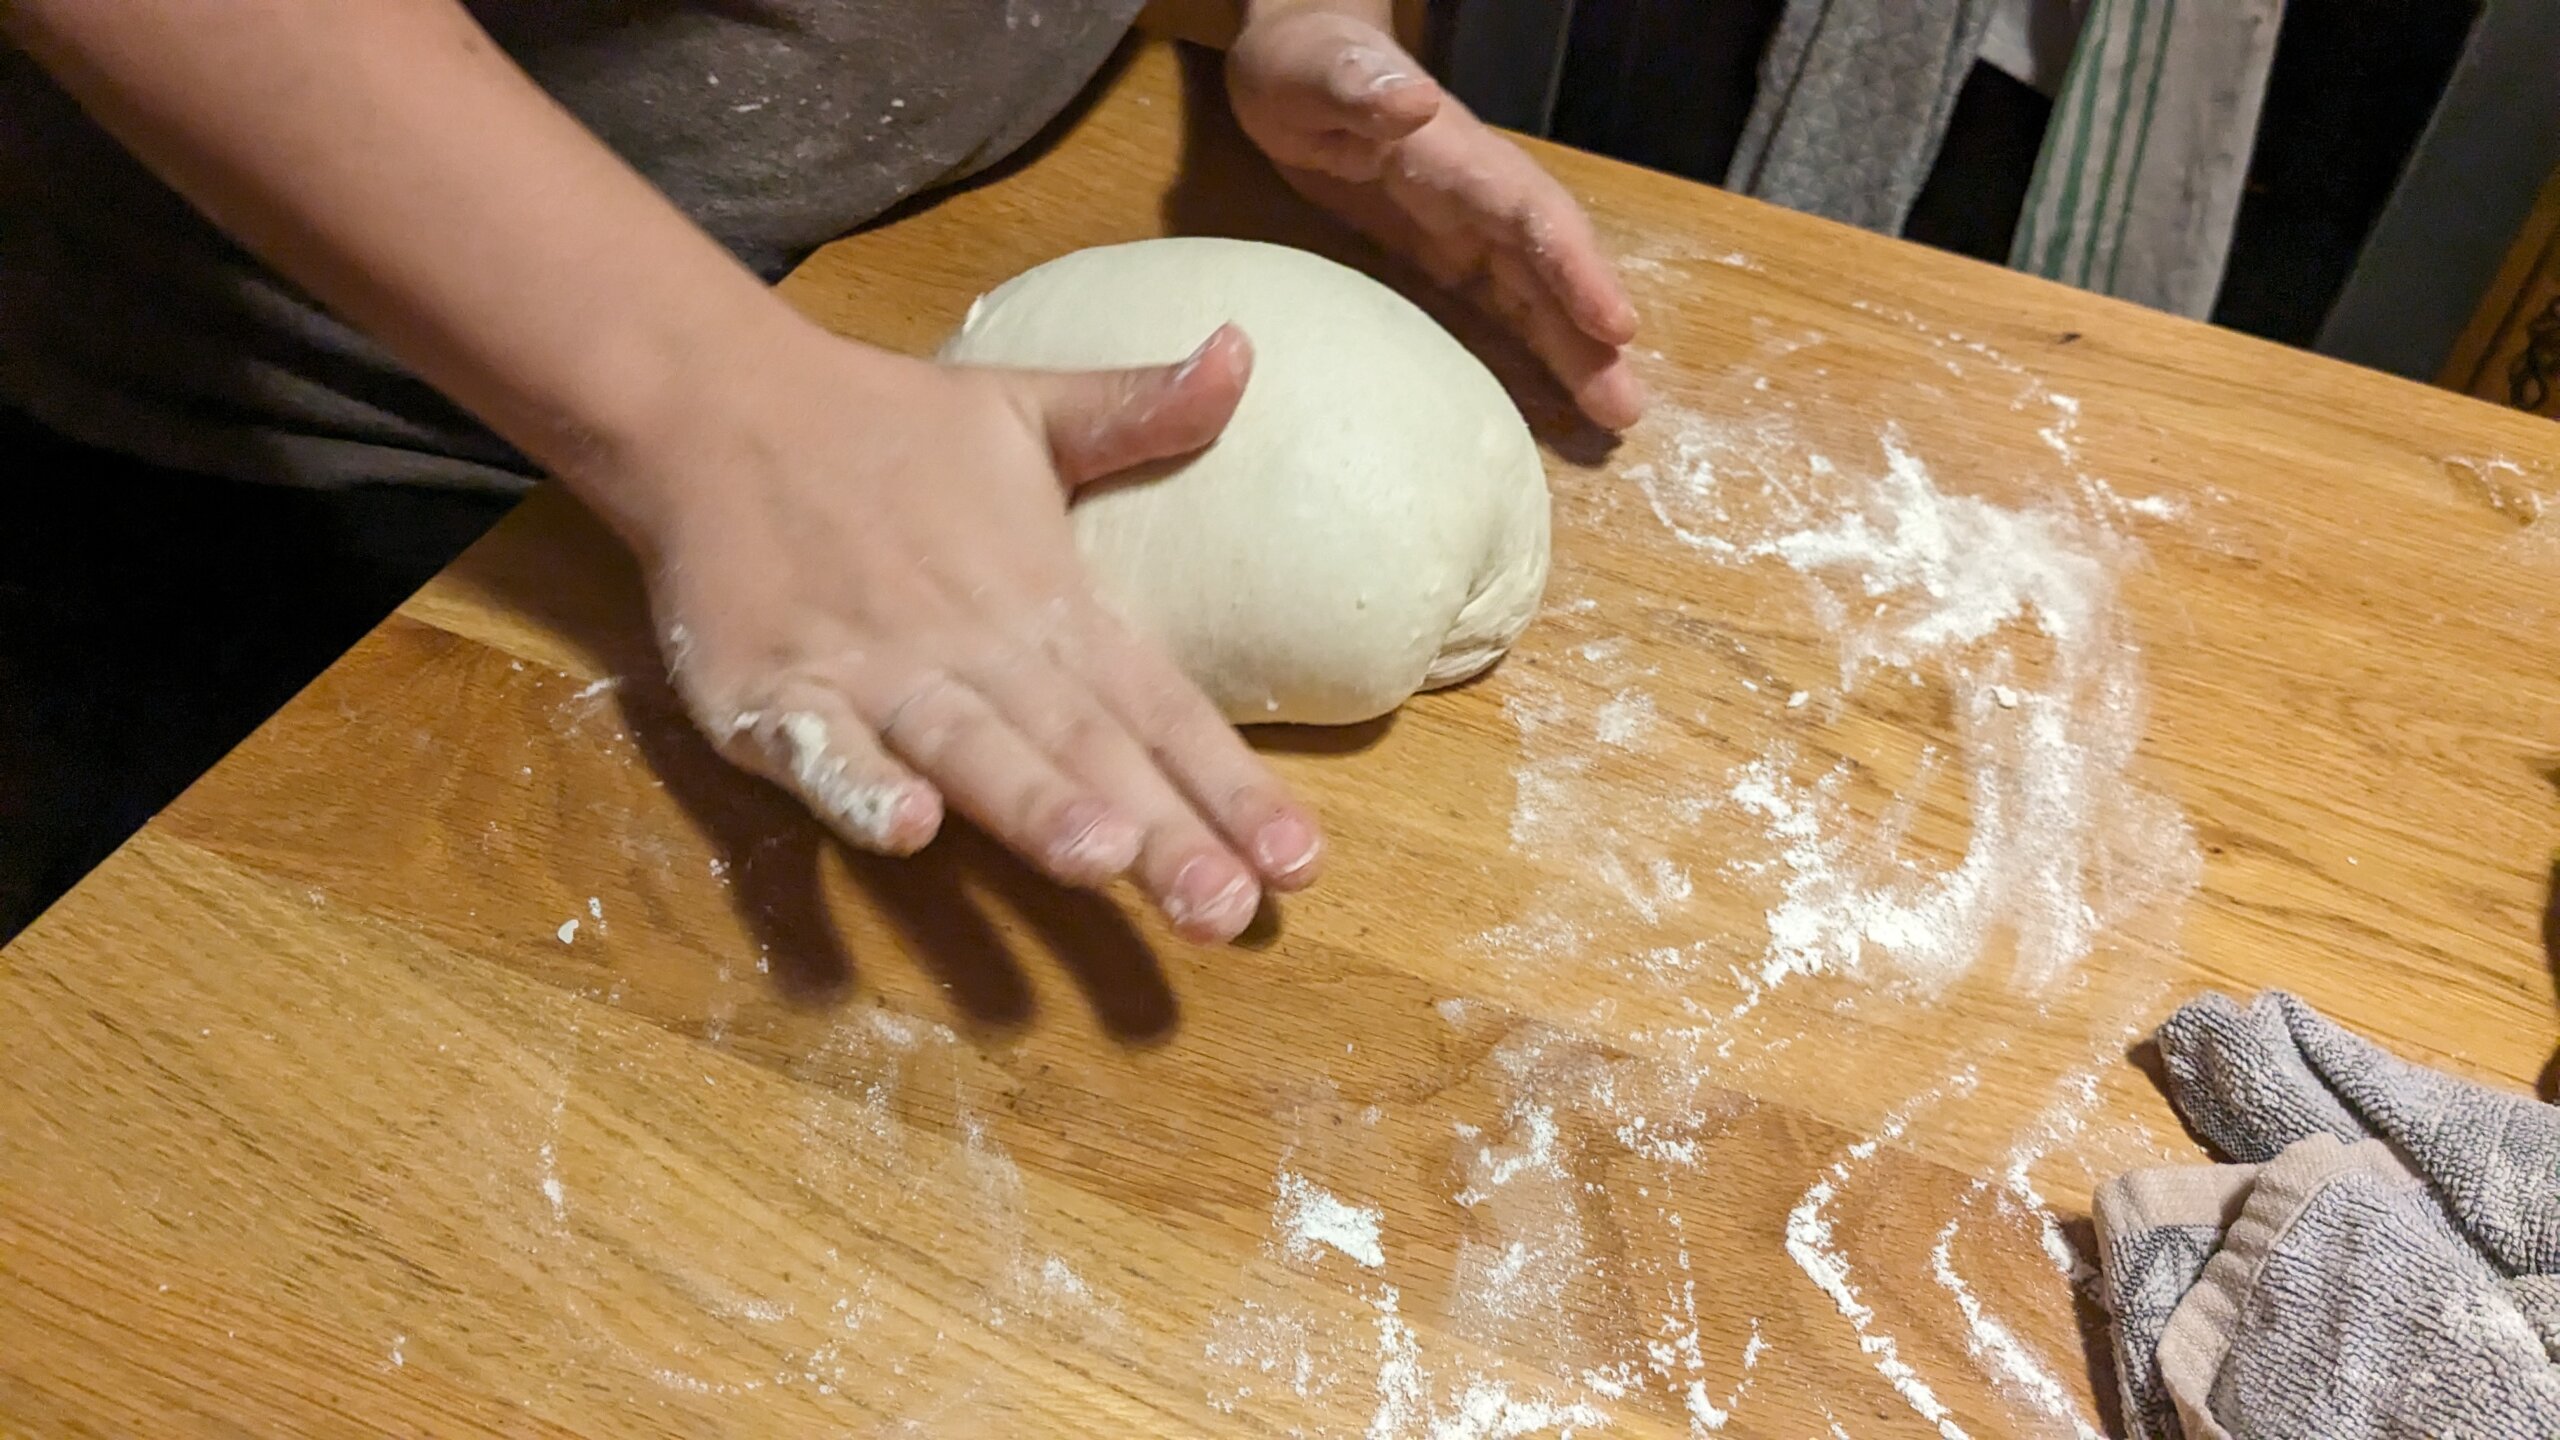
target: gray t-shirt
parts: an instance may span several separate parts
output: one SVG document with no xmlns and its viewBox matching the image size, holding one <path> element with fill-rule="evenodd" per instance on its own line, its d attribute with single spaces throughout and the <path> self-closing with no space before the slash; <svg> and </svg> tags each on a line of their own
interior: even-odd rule
<svg viewBox="0 0 2560 1440">
<path fill-rule="evenodd" d="M 251 258 L 124 152 L 23 54 L 0 43 L 0 399 L 69 436 L 164 465 L 252 480 L 323 486 L 383 481 L 518 487 L 533 473 L 529 463 L 371 343 Z M 531 76 L 749 266 L 770 279 L 905 198 L 964 177 L 1014 150 L 1065 107 L 1110 54 L 1140 5 L 1132 0 L 469 0 L 472 13 Z"/>
</svg>

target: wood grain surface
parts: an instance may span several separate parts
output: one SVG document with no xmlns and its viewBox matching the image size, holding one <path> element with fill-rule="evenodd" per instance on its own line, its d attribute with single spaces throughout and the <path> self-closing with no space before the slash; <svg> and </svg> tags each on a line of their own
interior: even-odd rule
<svg viewBox="0 0 2560 1440">
<path fill-rule="evenodd" d="M 2093 1182 L 2127 1167 L 2199 1159 L 2141 1066 L 2140 1037 L 2202 988 L 2287 987 L 2408 1056 L 2517 1088 L 2552 1056 L 2560 739 L 2560 472 L 2548 423 L 1560 150 L 1540 148 L 1627 259 L 1657 413 L 1612 450 L 1462 316 L 1551 445 L 1558 553 L 1547 613 L 1500 671 L 1358 732 L 1263 737 L 1331 827 L 1332 872 L 1236 948 L 1182 946 L 1128 898 L 1060 896 L 966 833 L 903 865 L 855 858 L 695 740 L 667 700 L 630 568 L 571 505 L 544 493 L 407 605 L 0 956 L 0 1431 L 28 1434 L 1670 1435 L 2076 1435 L 2111 1424 L 2102 1328 L 2069 1274 Z M 994 282 L 1070 248 L 1182 231 L 1277 237 L 1402 277 L 1294 201 L 1222 121 L 1211 68 L 1142 46 L 1036 158 L 820 254 L 786 284 L 792 301 L 849 336 L 924 351 Z"/>
</svg>

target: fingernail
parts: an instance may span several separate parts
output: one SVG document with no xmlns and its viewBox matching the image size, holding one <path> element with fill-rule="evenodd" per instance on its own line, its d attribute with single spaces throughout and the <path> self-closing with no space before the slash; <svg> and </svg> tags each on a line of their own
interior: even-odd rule
<svg viewBox="0 0 2560 1440">
<path fill-rule="evenodd" d="M 1313 866 L 1320 854 L 1320 840 L 1308 823 L 1294 815 L 1284 815 L 1266 823 L 1255 837 L 1254 852 L 1257 865 L 1265 876 L 1274 883 L 1284 883 L 1301 875 Z"/>
<path fill-rule="evenodd" d="M 1238 871 L 1219 876 L 1229 868 L 1205 856 L 1187 863 L 1179 872 L 1164 902 L 1167 916 L 1177 928 L 1198 935 L 1214 934 L 1221 938 L 1240 932 L 1251 921 L 1259 899 L 1259 888 L 1250 875 Z"/>
<path fill-rule="evenodd" d="M 1079 807 L 1071 815 L 1070 823 L 1082 822 L 1055 852 L 1056 868 L 1063 873 L 1102 881 L 1123 873 L 1134 863 L 1141 841 L 1136 829 L 1100 805 Z"/>
<path fill-rule="evenodd" d="M 1642 379 L 1631 376 L 1629 387 L 1629 405 L 1632 418 L 1640 418 L 1642 412 L 1652 404 L 1652 396 L 1650 388 Z"/>
<path fill-rule="evenodd" d="M 1218 331 L 1212 331 L 1210 335 L 1198 344 L 1171 372 L 1170 383 L 1177 386 L 1186 380 L 1194 373 L 1216 341 Z"/>
<path fill-rule="evenodd" d="M 885 852 L 892 854 L 910 854 L 928 844 L 939 829 L 941 818 L 940 796 L 930 787 L 919 783 L 907 782 L 895 786 L 885 805 L 882 832 Z"/>
<path fill-rule="evenodd" d="M 1347 68 L 1361 77 L 1362 86 L 1369 94 L 1379 94 L 1413 83 L 1416 77 L 1384 53 L 1368 48 L 1361 48 L 1352 52 L 1345 62 Z"/>
</svg>

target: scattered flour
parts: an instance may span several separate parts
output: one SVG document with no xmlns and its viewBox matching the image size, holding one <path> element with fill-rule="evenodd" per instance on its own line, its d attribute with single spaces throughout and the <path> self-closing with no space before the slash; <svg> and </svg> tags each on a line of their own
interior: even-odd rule
<svg viewBox="0 0 2560 1440">
<path fill-rule="evenodd" d="M 1552 1109 L 1524 1097 L 1512 1104 L 1508 1140 L 1497 1145 L 1460 1130 L 1460 1159 L 1467 1172 L 1466 1185 L 1451 1198 L 1470 1213 L 1470 1230 L 1460 1240 L 1449 1311 L 1462 1330 L 1493 1345 L 1528 1341 L 1551 1353 L 1564 1337 L 1567 1289 L 1585 1268 L 1585 1233 L 1576 1187 L 1558 1152 L 1559 1132 Z"/>
<path fill-rule="evenodd" d="M 1376 1407 L 1367 1430 L 1368 1440 L 1392 1440 L 1415 1433 L 1427 1419 L 1427 1378 L 1422 1368 L 1418 1340 L 1411 1326 L 1399 1314 L 1399 1292 L 1393 1285 L 1382 1286 L 1374 1301 L 1377 1340 Z"/>
<path fill-rule="evenodd" d="M 1637 749 L 1655 721 L 1655 705 L 1650 696 L 1628 688 L 1600 707 L 1595 736 L 1601 743 L 1622 749 Z"/>
<path fill-rule="evenodd" d="M 1332 1353 L 1339 1344 L 1312 1312 L 1290 1306 L 1247 1299 L 1236 1309 L 1219 1314 L 1204 1350 L 1205 1357 L 1232 1372 L 1245 1372 L 1282 1385 L 1301 1401 L 1321 1401 L 1331 1394 L 1342 1378 Z M 1212 1402 L 1228 1413 L 1256 1397 L 1255 1381 L 1236 1383 L 1230 1398 Z"/>
<path fill-rule="evenodd" d="M 1301 1176 L 1283 1169 L 1276 1179 L 1277 1202 L 1274 1215 L 1281 1252 L 1292 1260 L 1314 1261 L 1319 1256 L 1319 1247 L 1332 1249 L 1371 1269 L 1385 1264 L 1381 1240 L 1381 1213 L 1375 1209 L 1353 1206 Z"/>
<path fill-rule="evenodd" d="M 2067 1388 L 2005 1323 L 1988 1313 L 1952 1263 L 1952 1247 L 1962 1221 L 1959 1216 L 1946 1221 L 1931 1252 L 1931 1274 L 1953 1299 L 1965 1321 L 1967 1350 L 1977 1361 L 1987 1365 L 2006 1390 L 2029 1403 L 2051 1419 L 2068 1422 L 2077 1440 L 2104 1440 L 2103 1434 L 2081 1418 Z"/>
<path fill-rule="evenodd" d="M 1897 1340 L 1877 1326 L 1874 1310 L 1861 1299 L 1848 1255 L 1837 1243 L 1829 1208 L 1854 1175 L 1884 1145 L 1898 1139 L 1920 1111 L 1949 1095 L 1967 1095 L 1978 1085 L 1978 1073 L 1969 1066 L 1889 1116 L 1875 1135 L 1854 1145 L 1807 1190 L 1786 1218 L 1785 1243 L 1789 1255 L 1849 1322 L 1871 1364 L 1914 1412 L 1933 1425 L 1943 1440 L 1967 1440 L 1967 1434 L 1927 1381 L 1901 1356 Z"/>
<path fill-rule="evenodd" d="M 1586 1401 L 1562 1402 L 1540 1394 L 1520 1395 L 1501 1380 L 1480 1377 L 1467 1380 L 1437 1402 L 1416 1332 L 1401 1316 L 1396 1286 L 1380 1286 L 1372 1302 L 1377 1337 L 1376 1404 L 1365 1433 L 1368 1440 L 1519 1440 L 1536 1435 L 1568 1440 L 1577 1434 L 1606 1430 L 1611 1417 Z"/>
<path fill-rule="evenodd" d="M 1610 1416 L 1585 1402 L 1561 1403 L 1542 1397 L 1518 1397 L 1499 1381 L 1475 1381 L 1434 1417 L 1428 1433 L 1432 1440 L 1518 1440 L 1522 1437 L 1555 1436 L 1563 1440 L 1586 1431 L 1603 1431 L 1611 1426 Z"/>
<path fill-rule="evenodd" d="M 1865 822 L 1844 794 L 1853 769 L 1845 762 L 1808 782 L 1796 778 L 1796 756 L 1781 746 L 1739 770 L 1727 798 L 1763 824 L 1772 861 L 1740 860 L 1738 873 L 1774 875 L 1781 886 L 1757 983 L 1770 987 L 1797 973 L 1873 974 L 1931 992 L 1967 972 L 2001 933 L 2015 937 L 2015 980 L 2033 992 L 2072 970 L 2109 926 L 2187 894 L 2201 869 L 2191 833 L 2171 802 L 2133 777 L 2143 713 L 2139 651 L 2116 616 L 2115 583 L 2130 546 L 2089 507 L 2018 510 L 1945 491 L 1896 426 L 1882 433 L 1882 470 L 1859 476 L 1794 442 L 1790 425 L 1764 416 L 1724 426 L 1690 415 L 1675 419 L 1666 456 L 1631 471 L 1671 534 L 1718 565 L 1782 564 L 1804 577 L 1815 616 L 1836 640 L 1843 695 L 1874 670 L 1941 679 L 1952 691 L 1972 829 L 1963 856 L 1951 868 L 1905 853 L 1919 783 L 1879 821 Z M 2059 417 L 2045 438 L 2068 461 L 2078 403 L 2042 393 Z"/>
</svg>

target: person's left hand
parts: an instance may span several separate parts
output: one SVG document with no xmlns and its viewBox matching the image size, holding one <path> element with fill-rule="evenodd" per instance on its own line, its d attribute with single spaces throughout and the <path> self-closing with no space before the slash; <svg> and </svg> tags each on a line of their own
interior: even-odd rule
<svg viewBox="0 0 2560 1440">
<path fill-rule="evenodd" d="M 1227 61 L 1229 92 L 1238 123 L 1295 187 L 1510 323 L 1596 423 L 1617 431 L 1638 420 L 1647 397 L 1623 355 L 1638 319 L 1580 206 L 1560 184 L 1433 82 L 1372 15 L 1384 6 L 1359 0 L 1259 0 Z"/>
</svg>

